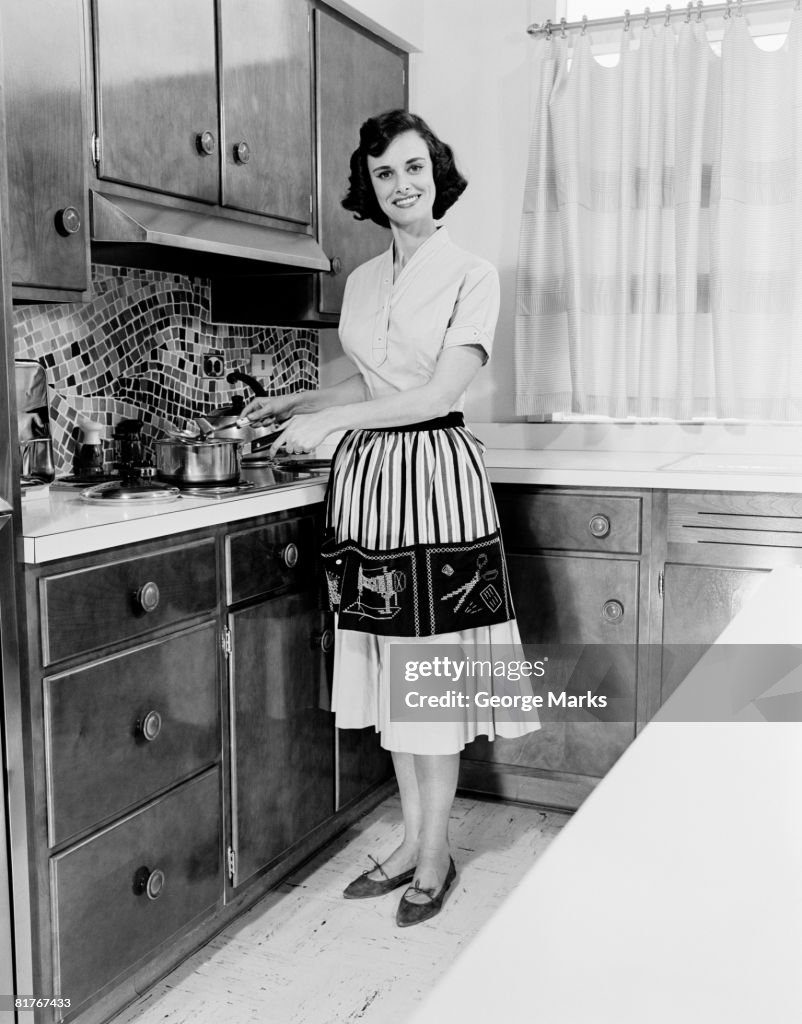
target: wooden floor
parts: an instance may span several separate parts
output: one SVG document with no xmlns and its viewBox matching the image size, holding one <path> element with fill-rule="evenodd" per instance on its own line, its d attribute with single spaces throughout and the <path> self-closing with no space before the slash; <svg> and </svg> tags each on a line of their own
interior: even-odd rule
<svg viewBox="0 0 802 1024">
<path fill-rule="evenodd" d="M 496 909 L 568 820 L 568 814 L 458 797 L 451 820 L 451 846 L 458 873 L 456 884 L 440 914 L 430 922 L 399 930 L 393 920 L 402 889 L 375 900 L 345 901 L 340 894 L 348 881 L 369 866 L 368 853 L 381 859 L 396 845 L 402 831 L 399 797 L 393 795 L 329 846 L 113 1021 L 117 1024 L 243 1024 L 254 1022 L 261 1024 L 401 1024 L 448 967 L 457 954 Z"/>
</svg>

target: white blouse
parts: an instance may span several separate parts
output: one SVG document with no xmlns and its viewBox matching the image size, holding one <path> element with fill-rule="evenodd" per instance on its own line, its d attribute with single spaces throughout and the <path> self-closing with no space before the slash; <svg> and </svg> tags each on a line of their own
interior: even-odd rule
<svg viewBox="0 0 802 1024">
<path fill-rule="evenodd" d="M 432 378 L 439 354 L 446 348 L 471 344 L 483 348 L 485 363 L 490 356 L 499 309 L 499 281 L 496 269 L 488 262 L 454 245 L 442 226 L 416 250 L 393 283 L 393 247 L 353 270 L 346 283 L 339 328 L 342 347 L 361 372 L 372 399 L 422 386 Z M 461 411 L 465 397 L 464 393 L 452 408 Z"/>
</svg>

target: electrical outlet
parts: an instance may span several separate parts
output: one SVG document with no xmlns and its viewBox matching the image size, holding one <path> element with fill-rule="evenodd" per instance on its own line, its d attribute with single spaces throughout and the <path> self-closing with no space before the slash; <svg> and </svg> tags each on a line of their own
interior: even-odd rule
<svg viewBox="0 0 802 1024">
<path fill-rule="evenodd" d="M 266 353 L 251 353 L 250 369 L 251 375 L 257 378 L 268 378 L 272 375 L 273 369 L 273 363 L 272 356 Z"/>
<path fill-rule="evenodd" d="M 208 350 L 203 354 L 202 367 L 202 373 L 204 378 L 211 379 L 222 379 L 225 374 L 225 363 L 223 350 Z"/>
</svg>

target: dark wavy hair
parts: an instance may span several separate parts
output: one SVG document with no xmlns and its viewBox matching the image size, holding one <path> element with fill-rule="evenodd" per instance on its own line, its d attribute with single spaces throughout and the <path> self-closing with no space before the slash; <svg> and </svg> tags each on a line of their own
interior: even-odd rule
<svg viewBox="0 0 802 1024">
<path fill-rule="evenodd" d="M 423 119 L 402 109 L 395 109 L 370 118 L 361 125 L 359 145 L 350 158 L 349 190 L 342 201 L 342 206 L 353 213 L 357 220 L 371 220 L 383 227 L 389 227 L 389 220 L 379 207 L 367 167 L 367 156 L 380 157 L 396 137 L 408 131 L 414 131 L 426 142 L 432 163 L 433 178 L 436 192 L 433 208 L 434 219 L 440 219 L 466 189 L 467 182 L 457 169 L 451 147 L 438 138 Z"/>
</svg>

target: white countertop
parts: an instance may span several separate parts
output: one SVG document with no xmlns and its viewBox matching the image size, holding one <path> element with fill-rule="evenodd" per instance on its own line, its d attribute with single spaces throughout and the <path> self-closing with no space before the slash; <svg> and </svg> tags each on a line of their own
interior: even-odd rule
<svg viewBox="0 0 802 1024">
<path fill-rule="evenodd" d="M 761 720 L 755 702 L 738 700 L 733 721 L 724 702 L 720 722 L 670 721 L 711 676 L 710 659 L 722 656 L 715 645 L 602 781 L 500 909 L 459 958 L 407 1024 L 485 1021 L 500 1016 L 510 1024 L 718 1024 L 789 1023 L 799 1019 L 802 995 L 799 951 L 802 947 L 802 825 L 798 802 L 802 775 L 802 722 Z M 802 649 L 802 568 L 775 569 L 717 642 L 721 644 L 787 644 Z M 768 685 L 758 667 L 748 680 L 743 672 L 735 687 L 758 694 Z M 771 688 L 800 694 L 800 669 Z"/>
<path fill-rule="evenodd" d="M 168 504 L 129 508 L 118 505 L 97 505 L 83 501 L 78 490 L 51 489 L 46 497 L 26 500 L 23 507 L 24 560 L 29 563 L 40 563 L 221 524 L 317 503 L 324 499 L 326 479 L 301 482 L 253 494 L 238 495 L 222 499 L 203 498 L 184 494 Z"/>
<path fill-rule="evenodd" d="M 681 453 L 630 451 L 566 450 L 562 449 L 532 450 L 494 448 L 486 450 L 485 461 L 493 483 L 523 483 L 547 485 L 609 487 L 624 488 L 802 493 L 802 457 L 781 454 Z"/>
<path fill-rule="evenodd" d="M 631 452 L 586 450 L 487 448 L 485 459 L 491 482 L 560 486 L 644 489 L 676 489 L 802 493 L 802 457 L 770 454 Z M 52 489 L 47 497 L 28 499 L 23 506 L 24 559 L 32 564 L 150 539 L 322 501 L 325 482 L 310 481 L 256 494 L 217 500 L 182 495 L 176 503 L 133 509 L 88 505 L 76 493 Z M 330 455 L 334 445 L 326 445 L 316 453 L 323 456 Z"/>
</svg>

